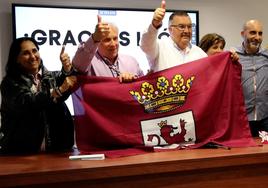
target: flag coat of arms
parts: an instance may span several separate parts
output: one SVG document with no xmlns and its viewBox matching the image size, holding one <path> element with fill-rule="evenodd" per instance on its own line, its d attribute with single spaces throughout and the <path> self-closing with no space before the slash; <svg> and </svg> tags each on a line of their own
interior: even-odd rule
<svg viewBox="0 0 268 188">
<path fill-rule="evenodd" d="M 213 143 L 231 147 L 238 147 L 255 146 L 255 143 L 251 136 L 247 118 L 241 84 L 241 65 L 237 62 L 230 61 L 230 52 L 226 52 L 212 56 L 144 76 L 131 83 L 119 83 L 118 78 L 79 76 L 79 87 L 72 95 L 74 105 L 75 121 L 76 141 L 78 148 L 81 152 L 113 154 L 120 156 L 142 153 L 157 147 L 167 148 L 171 146 L 175 148 L 179 148 L 191 145 L 191 147 L 199 147 L 209 143 Z"/>
</svg>

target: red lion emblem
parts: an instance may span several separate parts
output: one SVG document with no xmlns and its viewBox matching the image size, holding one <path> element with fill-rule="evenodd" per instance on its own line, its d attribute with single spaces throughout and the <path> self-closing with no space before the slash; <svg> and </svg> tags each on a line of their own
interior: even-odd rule
<svg viewBox="0 0 268 188">
<path fill-rule="evenodd" d="M 173 131 L 179 127 L 174 127 L 171 125 L 167 125 L 165 122 L 165 124 L 161 126 L 160 132 L 160 136 L 170 145 L 176 143 L 184 142 L 185 141 L 184 137 L 186 134 L 185 124 L 186 124 L 185 120 L 180 119 L 180 122 L 181 132 L 173 135 L 174 136 L 170 136 L 172 135 L 170 134 L 175 132 Z M 156 145 L 160 145 L 161 140 L 160 139 L 159 135 L 155 134 L 150 134 L 152 135 L 148 135 L 148 137 L 147 141 L 152 141 L 155 136 L 158 140 L 158 144 Z"/>
</svg>

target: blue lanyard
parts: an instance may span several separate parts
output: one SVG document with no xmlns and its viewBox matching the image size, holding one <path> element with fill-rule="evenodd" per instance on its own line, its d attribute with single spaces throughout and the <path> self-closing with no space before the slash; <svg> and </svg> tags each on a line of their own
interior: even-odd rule
<svg viewBox="0 0 268 188">
<path fill-rule="evenodd" d="M 109 60 L 106 58 L 101 56 L 99 52 L 97 51 L 98 56 L 102 59 L 103 62 L 107 65 L 111 72 L 113 76 L 113 77 L 117 77 L 121 74 L 119 70 L 118 60 L 113 64 L 111 64 Z"/>
</svg>

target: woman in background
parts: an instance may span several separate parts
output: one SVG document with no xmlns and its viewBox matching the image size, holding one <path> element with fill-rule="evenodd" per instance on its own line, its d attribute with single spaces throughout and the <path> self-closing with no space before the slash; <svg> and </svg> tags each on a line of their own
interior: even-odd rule
<svg viewBox="0 0 268 188">
<path fill-rule="evenodd" d="M 226 42 L 224 38 L 220 35 L 215 33 L 209 33 L 202 37 L 202 38 L 199 43 L 199 47 L 209 56 L 216 54 L 217 54 L 224 51 L 224 49 Z M 233 51 L 229 51 L 231 52 L 231 58 L 234 62 L 239 60 L 239 57 L 237 53 Z"/>
<path fill-rule="evenodd" d="M 205 52 L 206 52 L 208 56 L 213 55 L 219 53 L 223 51 L 226 43 L 224 38 L 222 36 L 215 33 L 209 33 L 202 37 L 202 38 L 199 43 L 199 47 Z"/>
</svg>

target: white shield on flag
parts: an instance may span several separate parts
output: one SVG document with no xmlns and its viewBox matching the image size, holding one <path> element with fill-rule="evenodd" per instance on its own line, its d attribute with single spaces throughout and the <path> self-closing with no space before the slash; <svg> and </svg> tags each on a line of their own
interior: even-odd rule
<svg viewBox="0 0 268 188">
<path fill-rule="evenodd" d="M 141 121 L 141 128 L 143 136 L 143 141 L 145 146 L 163 146 L 175 144 L 183 144 L 181 145 L 189 144 L 193 144 L 196 140 L 195 128 L 195 124 L 192 111 L 187 111 L 187 112 L 159 118 Z"/>
</svg>

